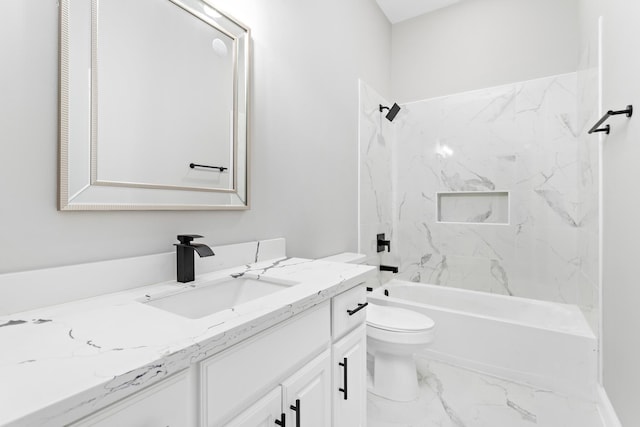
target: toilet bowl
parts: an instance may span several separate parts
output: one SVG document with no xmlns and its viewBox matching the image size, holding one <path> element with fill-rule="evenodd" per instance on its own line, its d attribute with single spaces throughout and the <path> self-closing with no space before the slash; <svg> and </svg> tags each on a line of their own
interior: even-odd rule
<svg viewBox="0 0 640 427">
<path fill-rule="evenodd" d="M 373 377 L 369 392 L 393 401 L 412 401 L 418 397 L 418 382 L 414 354 L 428 345 L 434 339 L 434 321 L 428 317 L 416 312 L 404 308 L 384 306 L 369 303 L 367 310 L 367 352 L 373 357 Z"/>
<path fill-rule="evenodd" d="M 418 396 L 418 386 L 417 373 L 414 354 L 427 346 L 434 338 L 434 321 L 421 313 L 398 307 L 383 306 L 369 302 L 366 311 L 367 353 L 373 360 L 372 380 L 369 386 L 369 392 L 390 400 L 405 402 L 415 400 Z M 322 259 L 328 261 L 350 263 L 362 263 L 366 261 L 366 256 L 355 253 L 343 253 Z"/>
</svg>

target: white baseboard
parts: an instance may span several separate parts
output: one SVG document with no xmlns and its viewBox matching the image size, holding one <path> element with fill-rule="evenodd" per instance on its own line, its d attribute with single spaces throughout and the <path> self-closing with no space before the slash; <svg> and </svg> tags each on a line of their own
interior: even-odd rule
<svg viewBox="0 0 640 427">
<path fill-rule="evenodd" d="M 622 427 L 620 420 L 619 420 L 611 402 L 609 399 L 605 389 L 601 385 L 597 385 L 597 405 L 599 413 L 604 427 Z"/>
</svg>

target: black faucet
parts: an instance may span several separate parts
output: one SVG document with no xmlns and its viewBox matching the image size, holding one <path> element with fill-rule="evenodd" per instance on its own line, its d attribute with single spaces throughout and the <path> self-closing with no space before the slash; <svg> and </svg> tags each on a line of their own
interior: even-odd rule
<svg viewBox="0 0 640 427">
<path fill-rule="evenodd" d="M 194 281 L 195 276 L 194 261 L 194 251 L 197 252 L 200 257 L 206 257 L 215 255 L 211 248 L 205 244 L 195 243 L 191 243 L 194 239 L 204 237 L 199 235 L 178 235 L 177 238 L 180 242 L 179 244 L 174 244 L 177 248 L 177 281 L 183 283 Z"/>
<path fill-rule="evenodd" d="M 381 265 L 379 267 L 380 272 L 381 271 L 389 271 L 393 273 L 398 273 L 398 267 L 393 266 Z"/>
<path fill-rule="evenodd" d="M 386 246 L 388 252 L 390 252 L 390 240 L 385 240 L 385 235 L 386 234 L 382 233 L 381 234 L 377 234 L 377 252 L 383 252 Z"/>
</svg>

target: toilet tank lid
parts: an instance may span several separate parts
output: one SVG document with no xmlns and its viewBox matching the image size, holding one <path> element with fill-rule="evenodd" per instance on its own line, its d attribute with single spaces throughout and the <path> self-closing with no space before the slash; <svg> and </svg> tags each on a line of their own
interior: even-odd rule
<svg viewBox="0 0 640 427">
<path fill-rule="evenodd" d="M 368 325 L 381 329 L 392 331 L 405 332 L 415 332 L 428 330 L 434 327 L 435 323 L 432 319 L 425 315 L 411 310 L 398 307 L 383 306 L 376 304 L 369 303 L 367 307 L 366 321 Z"/>
<path fill-rule="evenodd" d="M 345 252 L 337 254 L 328 257 L 320 258 L 320 260 L 334 262 L 349 263 L 356 264 L 360 264 L 366 261 L 366 255 L 358 253 Z"/>
</svg>

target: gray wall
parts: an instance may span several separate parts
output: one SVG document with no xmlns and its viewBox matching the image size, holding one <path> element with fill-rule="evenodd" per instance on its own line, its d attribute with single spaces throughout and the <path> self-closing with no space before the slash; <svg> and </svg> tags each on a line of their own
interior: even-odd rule
<svg viewBox="0 0 640 427">
<path fill-rule="evenodd" d="M 633 188 L 640 180 L 640 170 L 637 165 L 640 160 L 640 121 L 635 114 L 633 118 L 615 117 L 610 120 L 612 129 L 609 137 L 603 137 L 603 204 L 603 365 L 604 385 L 623 426 L 640 426 L 640 335 L 637 330 L 640 326 L 640 281 L 638 273 L 638 241 L 640 237 L 640 202 Z M 640 3 L 623 0 L 607 0 L 603 7 L 603 110 L 620 109 L 631 103 L 634 107 L 640 106 L 640 58 L 637 53 L 640 30 L 638 23 L 640 16 Z"/>
<path fill-rule="evenodd" d="M 58 12 L 56 0 L 2 0 L 0 4 L 0 234 L 0 273 L 52 266 L 170 251 L 177 233 L 193 232 L 205 235 L 207 241 L 215 245 L 281 236 L 287 238 L 290 255 L 314 257 L 357 248 L 357 193 L 358 77 L 362 78 L 389 94 L 390 25 L 372 0 L 329 1 L 295 0 L 223 0 L 215 2 L 252 28 L 254 40 L 252 175 L 252 209 L 246 212 L 57 212 L 56 207 L 57 194 L 58 72 Z"/>
<path fill-rule="evenodd" d="M 578 0 L 473 0 L 459 3 L 394 25 L 392 31 L 392 94 L 396 102 L 407 102 L 564 73 L 575 72 L 577 68 L 579 47 L 578 16 Z"/>
</svg>

